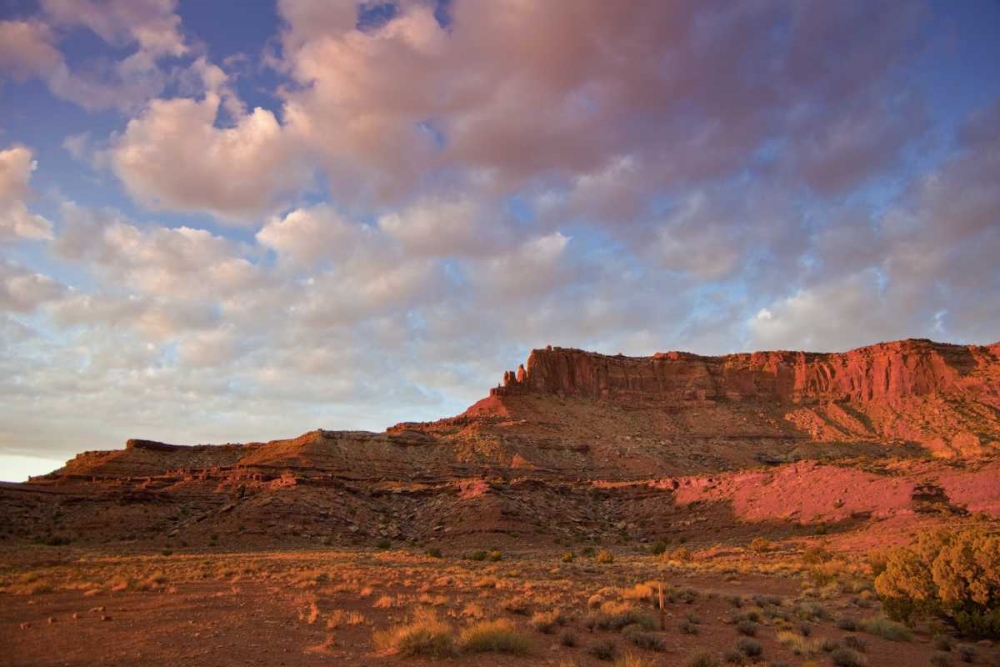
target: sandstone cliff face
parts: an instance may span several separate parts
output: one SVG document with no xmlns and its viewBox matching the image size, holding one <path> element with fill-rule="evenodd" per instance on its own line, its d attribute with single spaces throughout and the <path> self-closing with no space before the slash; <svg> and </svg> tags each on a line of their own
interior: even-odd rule
<svg viewBox="0 0 1000 667">
<path fill-rule="evenodd" d="M 503 396 L 535 393 L 592 398 L 653 398 L 666 401 L 758 399 L 793 402 L 815 400 L 866 402 L 888 402 L 920 396 L 964 396 L 1000 405 L 1000 348 L 996 345 L 987 347 L 948 345 L 925 340 L 908 340 L 868 346 L 844 353 L 762 352 L 711 357 L 679 352 L 660 353 L 650 357 L 607 356 L 574 349 L 550 348 L 532 350 L 525 367 L 505 373 L 503 385 L 492 390 L 492 395 Z"/>
<path fill-rule="evenodd" d="M 525 365 L 505 374 L 503 385 L 461 415 L 431 423 L 403 423 L 379 433 L 321 430 L 267 443 L 184 446 L 131 439 L 122 450 L 82 453 L 61 469 L 23 485 L 0 485 L 0 510 L 22 540 L 53 532 L 93 543 L 172 536 L 198 544 L 213 544 L 212 535 L 229 535 L 237 543 L 268 546 L 322 539 L 346 543 L 375 538 L 426 540 L 448 536 L 529 535 L 536 525 L 570 538 L 619 535 L 623 524 L 632 533 L 656 537 L 709 520 L 729 535 L 756 521 L 803 523 L 863 521 L 865 517 L 905 521 L 928 512 L 945 520 L 979 510 L 1000 515 L 1000 346 L 957 346 L 914 340 L 876 345 L 840 354 L 769 352 L 710 357 L 674 352 L 638 359 L 556 348 L 533 351 Z M 964 458 L 960 465 L 926 456 Z"/>
</svg>

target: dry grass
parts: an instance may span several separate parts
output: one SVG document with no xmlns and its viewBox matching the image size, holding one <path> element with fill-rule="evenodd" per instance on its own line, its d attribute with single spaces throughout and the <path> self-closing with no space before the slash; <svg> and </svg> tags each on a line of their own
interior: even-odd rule
<svg viewBox="0 0 1000 667">
<path fill-rule="evenodd" d="M 878 600 L 864 600 L 872 584 L 853 571 L 818 587 L 793 551 L 776 544 L 767 554 L 770 582 L 762 585 L 743 576 L 764 574 L 759 560 L 752 569 L 711 555 L 712 550 L 698 546 L 698 560 L 668 564 L 637 544 L 633 549 L 615 547 L 615 564 L 601 567 L 589 555 L 564 564 L 558 561 L 564 547 L 544 554 L 505 552 L 502 562 L 437 559 L 402 551 L 330 550 L 236 554 L 181 553 L 114 557 L 89 555 L 76 561 L 48 562 L 33 567 L 9 566 L 0 571 L 0 589 L 9 594 L 32 595 L 50 592 L 87 591 L 113 598 L 164 594 L 168 589 L 220 591 L 216 595 L 236 595 L 265 587 L 288 599 L 300 615 L 303 631 L 333 635 L 339 647 L 365 646 L 374 631 L 376 645 L 383 653 L 433 657 L 485 651 L 522 655 L 535 645 L 540 649 L 524 663 L 542 660 L 554 665 L 571 655 L 581 664 L 598 664 L 587 652 L 606 652 L 621 665 L 648 664 L 652 652 L 669 645 L 670 653 L 655 664 L 684 664 L 683 656 L 698 648 L 725 643 L 700 664 L 716 665 L 740 635 L 756 634 L 768 659 L 829 660 L 819 640 L 836 628 L 835 619 L 880 614 Z M 669 608 L 668 633 L 660 633 L 655 608 L 661 581 Z M 877 617 L 862 626 L 880 637 L 893 634 L 893 627 Z M 806 621 L 818 639 L 792 632 Z M 825 651 L 856 648 L 837 641 Z M 873 656 L 881 649 L 878 639 L 869 638 Z M 680 622 L 700 634 L 687 635 L 678 630 Z M 689 615 L 705 618 L 703 627 L 690 620 Z M 746 555 L 740 543 L 730 553 Z M 807 586 L 796 596 L 800 579 Z"/>
<path fill-rule="evenodd" d="M 509 621 L 505 619 L 500 619 L 489 621 L 483 621 L 468 627 L 461 632 L 460 643 L 462 649 L 471 652 L 494 652 L 518 655 L 526 654 L 530 648 L 530 640 Z"/>
<path fill-rule="evenodd" d="M 438 658 L 452 656 L 455 652 L 455 646 L 452 627 L 439 619 L 434 611 L 424 608 L 419 608 L 408 623 L 392 627 L 387 630 L 375 633 L 374 638 L 375 644 L 381 651 L 406 656 L 426 656 Z"/>
</svg>

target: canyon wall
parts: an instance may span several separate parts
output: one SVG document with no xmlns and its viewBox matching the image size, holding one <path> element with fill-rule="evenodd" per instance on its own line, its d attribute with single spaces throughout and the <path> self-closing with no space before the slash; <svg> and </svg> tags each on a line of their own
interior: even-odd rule
<svg viewBox="0 0 1000 667">
<path fill-rule="evenodd" d="M 1000 344 L 989 346 L 965 346 L 937 343 L 927 340 L 906 340 L 869 346 L 843 353 L 761 352 L 708 357 L 682 352 L 659 353 L 650 357 L 613 356 L 557 347 L 532 350 L 525 366 L 504 374 L 503 384 L 490 392 L 494 395 L 547 394 L 592 398 L 650 397 L 666 400 L 738 400 L 748 398 L 781 401 L 819 400 L 823 401 L 890 402 L 911 397 L 932 395 L 965 397 L 1000 406 Z"/>
</svg>

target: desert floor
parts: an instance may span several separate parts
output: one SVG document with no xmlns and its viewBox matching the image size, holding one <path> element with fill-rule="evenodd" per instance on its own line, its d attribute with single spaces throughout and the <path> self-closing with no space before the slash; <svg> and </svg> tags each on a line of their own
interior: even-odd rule
<svg viewBox="0 0 1000 667">
<path fill-rule="evenodd" d="M 931 623 L 897 637 L 898 627 L 878 622 L 879 605 L 862 559 L 770 545 L 758 549 L 703 555 L 675 546 L 664 557 L 634 545 L 594 550 L 544 549 L 489 554 L 466 552 L 435 557 L 415 551 L 366 549 L 236 553 L 223 551 L 123 555 L 34 545 L 0 552 L 0 665 L 396 665 L 400 664 L 509 665 L 687 665 L 700 651 L 710 654 L 702 664 L 887 665 L 1000 664 L 1000 648 L 985 642 L 963 641 Z M 406 623 L 418 608 L 428 608 L 449 627 L 457 646 L 452 656 L 403 656 L 377 639 L 380 632 Z M 516 654 L 477 651 L 462 641 L 462 629 L 496 618 L 508 619 L 518 637 Z M 664 592 L 663 631 L 657 602 L 661 584 Z"/>
</svg>

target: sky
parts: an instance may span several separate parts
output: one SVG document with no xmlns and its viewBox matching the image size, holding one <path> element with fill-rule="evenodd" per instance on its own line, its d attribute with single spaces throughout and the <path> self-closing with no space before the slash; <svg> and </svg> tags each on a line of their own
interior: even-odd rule
<svg viewBox="0 0 1000 667">
<path fill-rule="evenodd" d="M 0 0 L 0 479 L 18 481 L 53 469 L 83 450 L 118 448 L 131 436 L 184 444 L 265 441 L 319 428 L 380 430 L 398 421 L 434 419 L 459 413 L 537 347 L 552 345 L 634 355 L 681 349 L 705 354 L 764 349 L 842 350 L 908 336 L 979 345 L 1000 340 L 1000 7 L 997 1 L 674 0 L 407 0 L 361 3 L 345 0 Z"/>
</svg>

